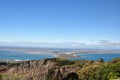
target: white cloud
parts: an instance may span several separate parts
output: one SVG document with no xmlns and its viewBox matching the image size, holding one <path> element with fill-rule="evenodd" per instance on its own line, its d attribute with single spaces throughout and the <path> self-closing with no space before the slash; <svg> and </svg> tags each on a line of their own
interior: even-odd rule
<svg viewBox="0 0 120 80">
<path fill-rule="evenodd" d="M 101 45 L 106 46 L 120 46 L 120 42 L 107 40 L 102 40 L 98 43 Z"/>
<path fill-rule="evenodd" d="M 101 48 L 120 48 L 120 42 L 114 41 L 105 40 L 101 40 L 97 42 L 96 42 L 92 40 L 91 39 L 91 43 L 87 43 L 83 42 L 85 43 L 77 42 L 60 42 L 56 43 L 50 42 L 0 42 L 0 46 L 9 46 L 7 47 L 12 46 L 28 47 L 45 47 L 60 48 L 98 48 L 96 49 Z"/>
</svg>

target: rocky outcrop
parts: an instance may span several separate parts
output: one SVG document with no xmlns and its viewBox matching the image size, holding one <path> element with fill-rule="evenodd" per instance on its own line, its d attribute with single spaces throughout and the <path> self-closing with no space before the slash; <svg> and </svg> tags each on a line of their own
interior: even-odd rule
<svg viewBox="0 0 120 80">
<path fill-rule="evenodd" d="M 63 62 L 64 60 L 61 61 L 61 59 L 57 58 L 51 58 L 53 59 L 38 60 L 22 61 L 24 62 L 19 63 L 19 65 L 15 65 L 14 63 L 15 66 L 11 68 L 9 68 L 7 72 L 4 74 L 10 76 L 16 75 L 20 75 L 22 78 L 22 80 L 76 80 L 78 79 L 78 75 L 74 72 L 76 71 L 74 67 L 73 69 L 73 66 L 64 65 Z M 63 66 L 61 66 L 58 65 L 60 61 L 62 62 L 60 64 L 62 65 L 63 63 Z M 17 79 L 19 80 L 19 77 L 18 77 L 14 80 L 18 80 Z"/>
<path fill-rule="evenodd" d="M 117 76 L 118 79 L 119 77 L 120 76 L 116 74 L 120 74 L 120 59 L 117 59 L 111 62 L 104 62 L 103 60 L 97 61 L 90 61 L 86 60 L 72 61 L 56 58 L 51 58 L 53 59 L 36 60 L 25 61 L 19 62 L 5 63 L 1 63 L 0 68 L 0 80 L 97 80 L 110 80 L 107 78 L 111 78 L 110 79 L 115 77 L 116 78 L 115 76 Z M 114 72 L 114 76 L 113 74 Z"/>
</svg>

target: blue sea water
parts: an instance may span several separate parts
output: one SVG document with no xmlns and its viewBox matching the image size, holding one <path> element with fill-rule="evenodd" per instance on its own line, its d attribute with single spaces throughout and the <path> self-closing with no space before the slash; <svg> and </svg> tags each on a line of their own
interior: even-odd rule
<svg viewBox="0 0 120 80">
<path fill-rule="evenodd" d="M 103 53 L 99 54 L 101 53 L 98 53 L 94 54 L 96 53 L 93 54 L 89 53 L 91 54 L 87 53 L 89 54 L 77 54 L 77 56 L 81 57 L 78 59 L 85 60 L 93 60 L 104 59 L 104 61 L 110 61 L 115 58 L 120 58 L 120 53 Z"/>
<path fill-rule="evenodd" d="M 4 51 L 0 50 L 0 60 L 39 60 L 47 58 L 53 58 L 55 57 L 51 54 L 32 54 L 22 53 L 15 51 L 17 52 L 13 51 Z M 78 54 L 76 55 L 80 57 L 78 58 L 68 58 L 71 60 L 97 60 L 101 58 L 105 60 L 103 61 L 109 61 L 113 59 L 113 58 L 117 58 L 120 57 L 120 54 L 116 53 L 112 54 L 113 53 L 107 53 L 101 54 L 95 53 L 97 54 L 93 53 L 95 54 Z"/>
<path fill-rule="evenodd" d="M 15 51 L 0 51 L 0 60 L 39 60 L 47 58 L 55 58 L 51 55 L 49 54 L 45 55 L 47 54 L 31 54 L 23 53 Z"/>
</svg>

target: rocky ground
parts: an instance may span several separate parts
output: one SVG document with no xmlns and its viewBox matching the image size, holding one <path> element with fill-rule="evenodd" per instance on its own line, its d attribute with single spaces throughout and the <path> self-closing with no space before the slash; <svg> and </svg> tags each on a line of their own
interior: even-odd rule
<svg viewBox="0 0 120 80">
<path fill-rule="evenodd" d="M 82 60 L 72 61 L 64 59 L 54 58 L 50 59 L 38 60 L 25 61 L 15 62 L 16 61 L 10 62 L 0 62 L 0 80 L 105 80 L 120 79 L 120 58 L 115 59 L 110 62 L 105 62 L 101 59 L 97 61 Z"/>
</svg>

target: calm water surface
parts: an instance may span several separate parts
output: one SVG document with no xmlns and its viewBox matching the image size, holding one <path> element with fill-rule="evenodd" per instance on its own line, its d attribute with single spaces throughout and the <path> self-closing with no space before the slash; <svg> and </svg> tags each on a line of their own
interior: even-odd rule
<svg viewBox="0 0 120 80">
<path fill-rule="evenodd" d="M 97 60 L 101 58 L 105 60 L 103 61 L 109 61 L 113 59 L 114 58 L 120 58 L 120 53 L 100 53 L 102 54 L 96 53 L 97 54 L 93 53 L 95 54 L 91 54 L 87 53 L 89 54 L 78 54 L 76 55 L 81 57 L 78 59 L 87 60 Z"/>
<path fill-rule="evenodd" d="M 0 60 L 36 60 L 48 58 L 55 58 L 50 54 L 46 54 L 48 55 L 44 54 L 30 54 L 18 52 L 12 51 L 0 51 Z"/>
<path fill-rule="evenodd" d="M 36 60 L 48 58 L 53 58 L 55 57 L 51 54 L 28 54 L 19 52 L 15 51 L 17 52 L 13 51 L 4 51 L 0 50 L 0 60 Z M 118 54 L 114 53 L 115 54 L 110 53 L 100 54 L 95 53 L 97 54 L 93 53 L 95 54 L 78 54 L 76 55 L 81 57 L 77 58 L 69 58 L 72 60 L 97 60 L 101 58 L 105 60 L 103 61 L 109 61 L 113 59 L 113 58 L 117 58 L 120 57 L 120 54 L 116 53 Z"/>
</svg>

